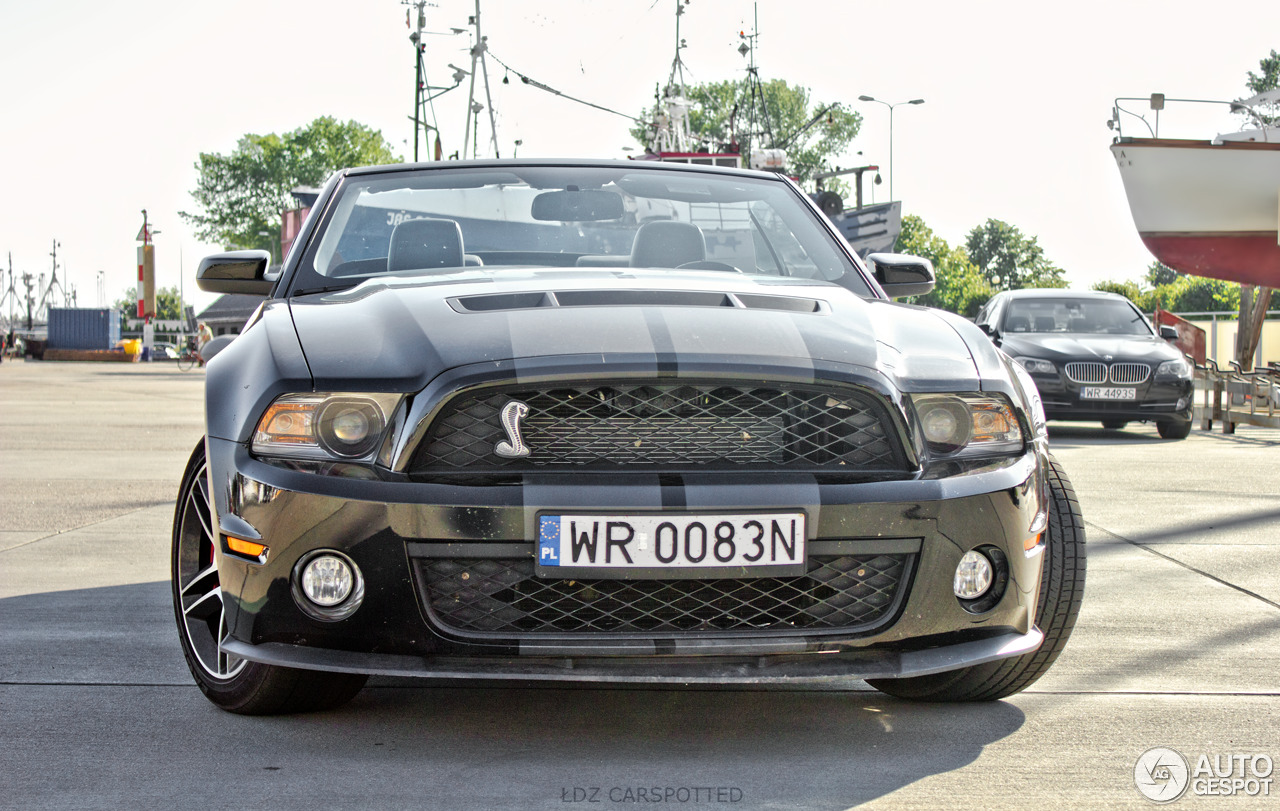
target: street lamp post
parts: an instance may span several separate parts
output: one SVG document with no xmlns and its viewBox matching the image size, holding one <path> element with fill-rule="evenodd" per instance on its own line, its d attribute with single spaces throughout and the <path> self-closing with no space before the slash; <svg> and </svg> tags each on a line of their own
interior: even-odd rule
<svg viewBox="0 0 1280 811">
<path fill-rule="evenodd" d="M 868 95 L 862 95 L 858 97 L 860 101 L 880 103 L 889 108 L 889 121 L 890 137 L 889 160 L 889 185 L 890 201 L 894 200 L 893 187 L 894 176 L 893 163 L 893 111 L 896 106 L 909 105 L 917 105 L 925 103 L 923 99 L 916 99 L 903 102 L 891 103 L 880 100 Z"/>
</svg>

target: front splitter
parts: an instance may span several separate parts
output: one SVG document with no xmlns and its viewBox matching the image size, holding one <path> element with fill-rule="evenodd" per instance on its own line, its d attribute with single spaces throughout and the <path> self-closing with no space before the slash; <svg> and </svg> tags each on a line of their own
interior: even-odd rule
<svg viewBox="0 0 1280 811">
<path fill-rule="evenodd" d="M 745 657 L 624 657 L 614 658 L 470 657 L 433 657 L 341 651 L 275 643 L 252 645 L 234 640 L 224 641 L 221 649 L 230 655 L 269 665 L 311 670 L 422 678 L 681 684 L 824 684 L 840 681 L 924 676 L 1029 653 L 1039 648 L 1044 635 L 1034 627 L 1028 634 L 1009 633 L 980 640 L 915 651 L 869 651 Z"/>
</svg>

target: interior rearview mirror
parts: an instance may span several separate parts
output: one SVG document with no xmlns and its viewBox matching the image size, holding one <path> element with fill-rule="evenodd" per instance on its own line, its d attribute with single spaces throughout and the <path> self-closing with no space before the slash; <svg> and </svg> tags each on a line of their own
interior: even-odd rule
<svg viewBox="0 0 1280 811">
<path fill-rule="evenodd" d="M 590 221 L 614 220 L 623 217 L 623 205 L 622 196 L 615 192 L 596 189 L 576 190 L 575 189 L 542 192 L 533 199 L 530 216 L 539 221 L 581 222 Z"/>
</svg>

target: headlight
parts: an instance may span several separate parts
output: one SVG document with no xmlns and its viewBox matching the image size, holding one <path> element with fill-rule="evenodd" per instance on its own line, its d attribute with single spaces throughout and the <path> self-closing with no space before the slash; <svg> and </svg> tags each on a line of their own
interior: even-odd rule
<svg viewBox="0 0 1280 811">
<path fill-rule="evenodd" d="M 1057 375 L 1057 370 L 1053 363 L 1047 360 L 1028 357 L 1013 357 L 1012 359 L 1021 366 L 1028 372 L 1032 374 Z"/>
<path fill-rule="evenodd" d="M 1023 446 L 1023 437 L 1016 413 L 1004 397 L 979 394 L 925 394 L 912 397 L 926 444 L 933 454 L 952 457 L 965 457 L 1006 454 L 1020 452 Z"/>
<path fill-rule="evenodd" d="M 264 456 L 332 460 L 365 460 L 371 458 L 381 446 L 389 419 L 402 396 L 397 394 L 333 393 L 285 394 L 274 401 L 259 420 L 252 442 L 252 452 Z"/>
<path fill-rule="evenodd" d="M 1168 379 L 1170 378 L 1184 380 L 1193 378 L 1193 368 L 1190 362 L 1183 358 L 1178 359 L 1164 362 L 1160 364 L 1156 371 L 1156 377 Z"/>
</svg>

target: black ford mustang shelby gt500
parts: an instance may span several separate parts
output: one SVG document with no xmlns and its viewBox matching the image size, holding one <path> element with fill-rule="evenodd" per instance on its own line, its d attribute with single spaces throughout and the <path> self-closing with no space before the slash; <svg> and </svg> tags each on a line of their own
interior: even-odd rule
<svg viewBox="0 0 1280 811">
<path fill-rule="evenodd" d="M 333 707 L 355 695 L 369 674 L 626 682 L 811 682 L 864 679 L 888 694 L 926 700 L 994 699 L 1022 690 L 1050 667 L 1074 626 L 1084 582 L 1084 529 L 1072 489 L 1047 450 L 1044 418 L 1034 383 L 971 323 L 950 314 L 890 302 L 932 288 L 932 268 L 912 256 L 872 255 L 865 266 L 794 184 L 778 175 L 643 162 L 493 161 L 357 169 L 338 173 L 326 186 L 277 274 L 263 251 L 209 256 L 198 271 L 202 289 L 267 296 L 241 335 L 207 365 L 206 429 L 183 478 L 173 529 L 173 596 L 182 645 L 195 680 L 214 704 L 239 713 L 273 713 Z"/>
</svg>

